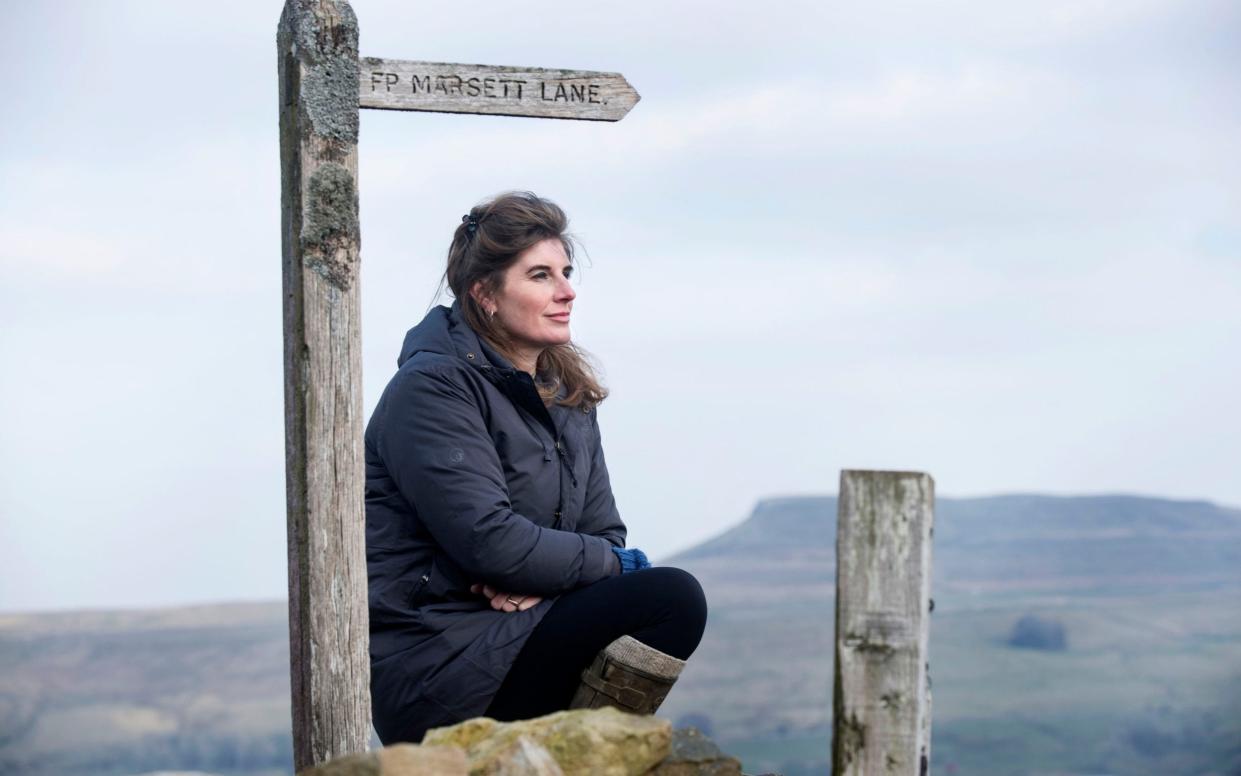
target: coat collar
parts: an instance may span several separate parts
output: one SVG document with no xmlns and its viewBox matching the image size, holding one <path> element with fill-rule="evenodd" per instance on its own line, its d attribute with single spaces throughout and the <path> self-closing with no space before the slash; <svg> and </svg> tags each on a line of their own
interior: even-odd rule
<svg viewBox="0 0 1241 776">
<path fill-rule="evenodd" d="M 459 300 L 455 300 L 447 310 L 450 334 L 453 338 L 457 356 L 485 373 L 490 373 L 489 379 L 494 379 L 495 374 L 520 378 L 522 373 L 528 375 L 515 367 L 511 361 L 488 344 L 464 319 Z M 562 383 L 556 394 L 557 398 L 562 398 L 568 393 Z"/>
<path fill-rule="evenodd" d="M 563 414 L 565 408 L 553 402 L 550 408 L 544 404 L 529 373 L 516 368 L 511 361 L 492 347 L 465 322 L 459 298 L 447 310 L 449 329 L 457 355 L 476 369 L 487 379 L 506 393 L 513 401 L 526 409 L 547 426 L 555 438 L 559 438 L 564 418 L 558 425 L 552 417 Z M 559 387 L 555 398 L 563 398 L 568 392 L 563 383 Z"/>
<path fill-rule="evenodd" d="M 497 376 L 512 377 L 518 371 L 513 363 L 489 345 L 465 320 L 460 301 L 455 299 L 451 307 L 447 308 L 449 333 L 452 338 L 457 356 L 485 374 L 493 382 Z"/>
<path fill-rule="evenodd" d="M 547 426 L 555 438 L 559 437 L 557 426 L 561 427 L 570 409 L 553 402 L 550 408 L 544 405 L 529 374 L 515 367 L 509 360 L 486 343 L 472 328 L 464 318 L 459 298 L 450 306 L 440 305 L 429 311 L 422 321 L 407 333 L 397 365 L 403 364 L 419 352 L 431 352 L 457 357 L 494 385 Z M 558 389 L 557 398 L 563 398 L 568 392 L 563 384 Z"/>
</svg>

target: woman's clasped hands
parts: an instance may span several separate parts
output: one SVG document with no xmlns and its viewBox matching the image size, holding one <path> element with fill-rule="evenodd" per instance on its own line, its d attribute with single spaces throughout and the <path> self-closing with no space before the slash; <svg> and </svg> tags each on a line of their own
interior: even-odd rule
<svg viewBox="0 0 1241 776">
<path fill-rule="evenodd" d="M 525 595 L 500 591 L 489 585 L 481 583 L 476 583 L 470 586 L 471 592 L 482 595 L 489 599 L 491 607 L 495 610 L 509 612 L 524 611 L 536 605 L 543 599 L 539 596 Z"/>
</svg>

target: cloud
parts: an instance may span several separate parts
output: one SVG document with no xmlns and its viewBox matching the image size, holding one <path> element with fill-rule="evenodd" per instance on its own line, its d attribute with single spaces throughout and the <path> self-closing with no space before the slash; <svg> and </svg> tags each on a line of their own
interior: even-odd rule
<svg viewBox="0 0 1241 776">
<path fill-rule="evenodd" d="M 1130 489 L 1241 502 L 1228 447 L 1241 420 L 1219 410 L 1241 387 L 1237 365 L 1241 156 L 1235 3 L 1220 2 L 882 3 L 573 3 L 477 8 L 356 0 L 364 55 L 622 71 L 644 98 L 620 124 L 364 112 L 359 152 L 366 409 L 389 377 L 402 334 L 420 318 L 442 270 L 449 235 L 467 206 L 498 190 L 529 187 L 564 204 L 586 245 L 575 336 L 600 356 L 615 392 L 602 418 L 616 493 L 636 542 L 655 555 L 697 541 L 743 517 L 756 498 L 778 492 L 829 492 L 842 466 L 929 468 L 949 492 Z M 205 8 L 149 2 L 21 4 L 0 48 L 0 66 L 14 77 L 0 150 L 0 305 L 4 312 L 0 469 L 4 534 L 0 608 L 92 602 L 167 603 L 231 594 L 282 595 L 283 526 L 279 180 L 274 39 L 280 1 Z M 152 591 L 126 570 L 171 531 L 186 572 L 155 564 L 173 583 Z M 78 556 L 80 576 L 56 588 L 37 575 L 54 557 Z M 243 542 L 247 571 L 222 589 L 216 572 Z M 167 509 L 178 498 L 193 500 L 193 510 Z"/>
<path fill-rule="evenodd" d="M 41 226 L 0 222 L 0 230 L 5 236 L 0 252 L 0 276 L 13 283 L 20 276 L 68 276 L 77 278 L 84 282 L 94 282 L 103 277 L 113 276 L 123 264 L 127 248 L 119 241 L 105 239 L 96 234 L 72 230 L 72 226 L 52 229 Z"/>
</svg>

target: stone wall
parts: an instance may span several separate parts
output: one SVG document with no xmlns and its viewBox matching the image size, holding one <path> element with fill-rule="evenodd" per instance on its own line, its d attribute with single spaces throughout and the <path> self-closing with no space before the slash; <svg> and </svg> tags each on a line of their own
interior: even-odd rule
<svg viewBox="0 0 1241 776">
<path fill-rule="evenodd" d="M 420 744 L 399 744 L 372 752 L 344 757 L 301 772 L 299 776 L 531 776 L 643 776 L 742 776 L 739 761 L 722 753 L 713 742 L 693 727 L 673 730 L 670 722 L 656 717 L 630 714 L 610 707 L 562 711 L 529 720 L 502 723 L 484 716 L 428 732 Z"/>
</svg>

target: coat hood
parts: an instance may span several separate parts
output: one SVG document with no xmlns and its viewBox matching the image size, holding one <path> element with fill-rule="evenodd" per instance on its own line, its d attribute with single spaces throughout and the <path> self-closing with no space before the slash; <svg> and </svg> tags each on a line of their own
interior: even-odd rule
<svg viewBox="0 0 1241 776">
<path fill-rule="evenodd" d="M 514 371 L 514 365 L 483 341 L 464 319 L 459 299 L 454 301 L 451 306 L 439 305 L 428 312 L 422 321 L 407 332 L 397 362 L 398 368 L 420 351 L 458 357 L 476 367 L 493 367 L 503 373 Z"/>
<path fill-rule="evenodd" d="M 529 375 L 515 367 L 510 361 L 487 344 L 464 319 L 459 299 L 454 301 L 451 307 L 440 305 L 428 312 L 422 321 L 407 332 L 398 360 L 398 369 L 419 353 L 424 352 L 455 357 L 474 368 L 482 377 L 503 390 L 514 401 L 548 424 L 558 436 L 558 425 L 552 416 L 564 412 L 556 403 L 549 409 L 537 393 Z M 562 383 L 557 386 L 556 399 L 567 396 L 567 386 Z"/>
</svg>

